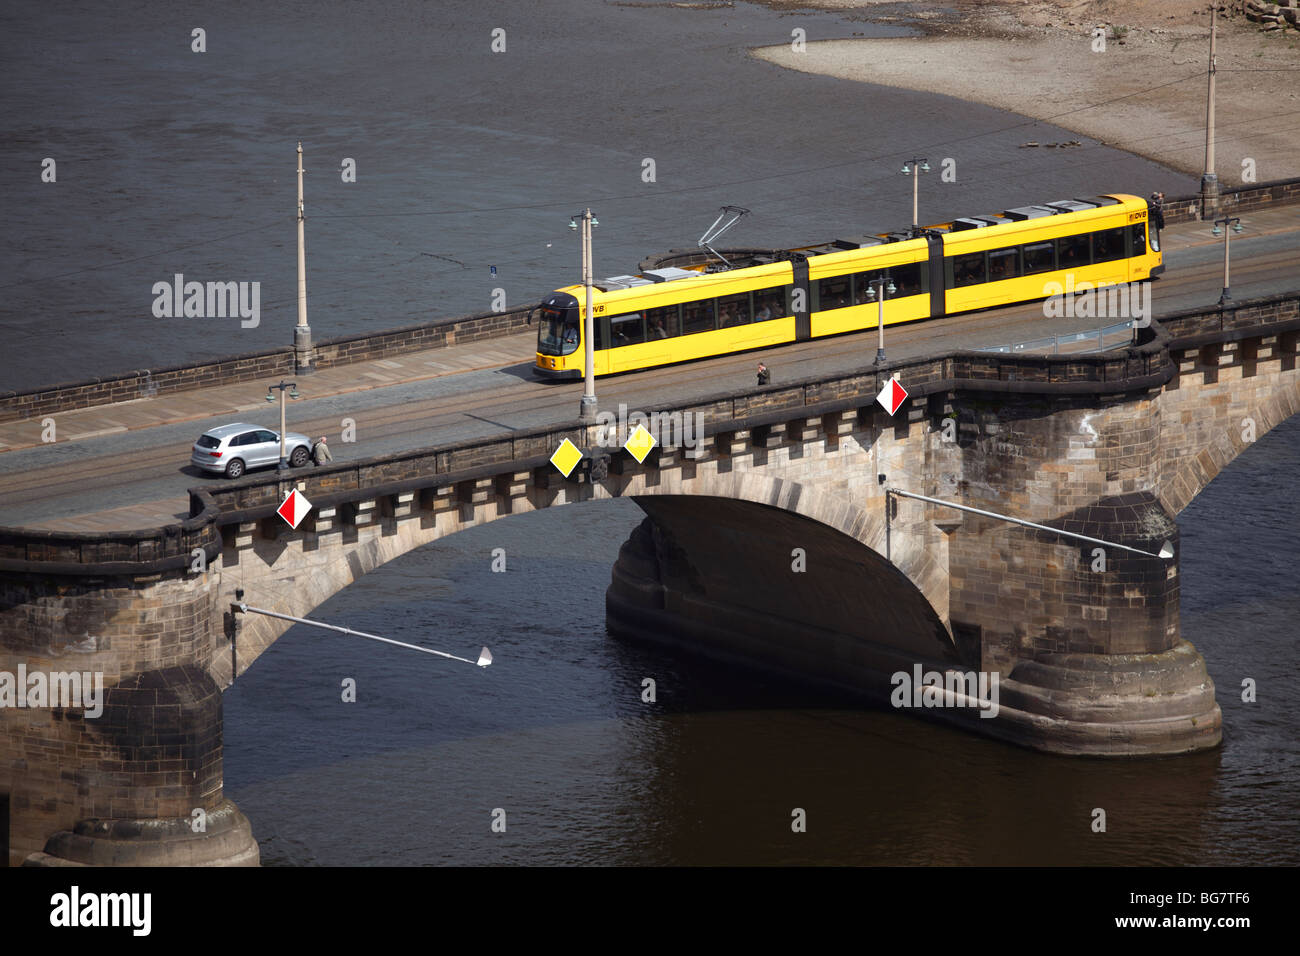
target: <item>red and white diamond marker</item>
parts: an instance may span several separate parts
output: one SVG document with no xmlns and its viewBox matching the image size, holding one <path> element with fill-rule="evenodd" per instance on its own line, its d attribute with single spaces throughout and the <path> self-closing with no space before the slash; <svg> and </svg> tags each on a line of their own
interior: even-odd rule
<svg viewBox="0 0 1300 956">
<path fill-rule="evenodd" d="M 301 521 L 305 518 L 312 508 L 311 502 L 296 489 L 290 493 L 276 511 L 294 530 Z"/>
<path fill-rule="evenodd" d="M 904 400 L 908 397 L 908 393 L 897 380 L 890 378 L 878 395 L 876 399 L 892 417 Z"/>
</svg>

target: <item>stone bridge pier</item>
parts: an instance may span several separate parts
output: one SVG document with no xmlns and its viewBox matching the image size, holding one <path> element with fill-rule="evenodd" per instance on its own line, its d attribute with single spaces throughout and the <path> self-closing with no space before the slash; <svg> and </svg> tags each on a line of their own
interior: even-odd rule
<svg viewBox="0 0 1300 956">
<path fill-rule="evenodd" d="M 101 576 L 0 575 L 0 669 L 26 679 L 17 682 L 28 698 L 21 707 L 10 701 L 0 712 L 0 791 L 8 797 L 10 824 L 3 836 L 9 864 L 164 865 L 257 865 L 260 854 L 248 820 L 222 794 L 222 688 L 208 671 L 221 621 L 216 578 L 173 568 L 142 575 L 128 572 L 131 562 L 103 561 Z M 48 696 L 32 697 L 34 674 L 43 678 Z M 80 686 L 60 696 L 57 682 L 75 679 Z"/>
<path fill-rule="evenodd" d="M 1221 739 L 1221 716 L 1203 659 L 1178 631 L 1178 527 L 1158 494 L 1161 431 L 1155 399 L 1117 401 L 1101 408 L 1075 400 L 1041 401 L 1008 396 L 994 402 L 935 396 L 907 422 L 890 427 L 878 411 L 860 441 L 874 452 L 850 467 L 819 472 L 810 462 L 840 454 L 804 443 L 794 469 L 805 476 L 786 493 L 802 507 L 775 499 L 770 506 L 695 497 L 640 496 L 636 500 L 648 516 L 622 548 L 606 600 L 609 625 L 614 634 L 676 644 L 721 660 L 737 661 L 859 694 L 888 707 L 898 673 L 959 671 L 998 675 L 998 716 L 986 718 L 972 702 L 918 712 L 1013 742 L 1058 753 L 1113 755 L 1177 753 L 1213 746 Z M 892 486 L 1148 552 L 1151 557 L 909 499 L 884 494 Z M 807 502 L 823 497 L 840 508 L 819 522 L 799 514 L 821 511 Z M 759 463 L 742 455 L 734 467 L 758 471 Z M 1175 553 L 1170 561 L 1155 556 L 1167 542 Z M 849 482 L 850 472 L 876 481 Z M 769 458 L 761 470 L 781 470 Z"/>
</svg>

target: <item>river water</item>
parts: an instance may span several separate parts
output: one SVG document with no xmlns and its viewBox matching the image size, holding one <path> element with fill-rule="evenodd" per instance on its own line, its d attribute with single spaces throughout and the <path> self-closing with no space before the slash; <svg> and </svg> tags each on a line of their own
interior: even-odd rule
<svg viewBox="0 0 1300 956">
<path fill-rule="evenodd" d="M 1154 163 L 1087 142 L 1079 151 L 1018 150 L 1025 139 L 1072 139 L 1074 134 L 957 100 L 786 72 L 745 54 L 804 28 L 810 40 L 905 31 L 808 11 L 780 14 L 756 5 L 691 10 L 655 2 L 233 2 L 195 14 L 170 4 L 128 0 L 0 10 L 2 163 L 29 173 L 2 178 L 0 329 L 8 345 L 0 386 L 8 390 L 287 344 L 295 316 L 294 147 L 306 149 L 309 317 L 318 338 L 489 309 L 496 288 L 514 305 L 573 279 L 578 254 L 566 221 L 588 203 L 598 214 L 596 274 L 630 271 L 644 254 L 693 244 L 724 202 L 752 208 L 728 244 L 786 245 L 900 226 L 910 219 L 910 184 L 896 169 L 914 154 L 957 160 L 957 182 L 922 181 L 922 221 L 1075 195 L 1191 191 L 1195 183 Z M 633 502 L 603 502 L 508 519 L 431 545 L 370 574 L 317 610 L 316 617 L 472 657 L 486 643 L 498 661 L 485 670 L 299 627 L 288 632 L 225 694 L 225 790 L 251 818 L 267 864 L 691 864 L 746 863 L 1143 864 L 1300 862 L 1297 721 L 1290 703 L 1300 602 L 1294 582 L 1299 421 L 1263 437 L 1182 515 L 1183 632 L 1206 655 L 1225 715 L 1224 748 L 1188 758 L 1110 762 L 1049 757 L 607 638 L 602 599 L 619 545 L 641 517 Z M 155 319 L 153 284 L 181 273 L 193 281 L 260 281 L 259 325 L 228 318 Z M 1107 809 L 1108 832 L 1090 832 L 1094 807 Z M 40 182 L 43 158 L 56 159 L 57 182 Z M 1258 703 L 1240 701 L 1243 679 L 1258 683 Z M 807 833 L 791 832 L 792 809 L 807 812 Z M 507 572 L 490 571 L 494 548 L 506 549 Z M 340 700 L 345 678 L 357 681 L 356 703 Z M 205 30 L 206 53 L 191 52 L 193 29 Z M 657 701 L 642 702 L 644 678 L 656 681 Z M 343 182 L 344 160 L 356 160 L 357 182 Z"/>
<path fill-rule="evenodd" d="M 923 223 L 1100 191 L 1189 193 L 1195 182 L 1139 157 L 1094 144 L 1068 151 L 1018 149 L 1025 140 L 1072 140 L 1067 131 L 957 100 L 790 72 L 747 55 L 753 46 L 789 43 L 796 28 L 810 40 L 908 32 L 810 11 L 782 14 L 751 4 L 692 10 L 662 2 L 578 0 L 322 2 L 237 0 L 192 10 L 155 0 L 62 3 L 0 7 L 0 165 L 13 173 L 0 178 L 0 327 L 13 360 L 0 363 L 0 391 L 286 346 L 296 319 L 296 144 L 304 147 L 308 318 L 317 340 L 492 309 L 538 301 L 547 291 L 578 280 L 579 246 L 568 219 L 589 204 L 596 213 L 596 276 L 633 272 L 643 256 L 694 244 L 725 203 L 753 210 L 722 241 L 728 245 L 788 246 L 907 226 L 911 218 L 911 181 L 898 171 L 912 155 L 928 156 L 934 169 L 919 185 Z M 236 317 L 154 317 L 155 286 L 180 274 L 186 281 L 259 283 L 257 325 Z M 940 180 L 942 159 L 955 162 L 956 182 Z M 41 181 L 45 159 L 54 160 L 55 183 Z M 195 29 L 203 29 L 206 53 L 193 52 Z M 355 161 L 355 182 L 344 182 L 344 161 Z M 504 52 L 491 49 L 500 29 Z"/>
</svg>

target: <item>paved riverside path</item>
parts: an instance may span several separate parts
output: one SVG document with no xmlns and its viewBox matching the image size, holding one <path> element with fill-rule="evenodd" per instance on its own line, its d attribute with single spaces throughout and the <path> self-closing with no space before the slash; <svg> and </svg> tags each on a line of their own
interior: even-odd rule
<svg viewBox="0 0 1300 956">
<path fill-rule="evenodd" d="M 158 526 L 188 513 L 187 489 L 205 480 L 188 465 L 189 446 L 204 428 L 238 419 L 277 428 L 278 406 L 264 402 L 267 381 L 252 381 L 54 415 L 58 442 L 40 443 L 40 421 L 5 423 L 0 432 L 0 525 L 91 531 Z M 319 371 L 298 380 L 304 398 L 288 404 L 288 429 L 313 436 L 327 434 L 337 461 L 447 442 L 481 437 L 575 419 L 582 383 L 546 383 L 532 377 L 532 333 Z M 753 385 L 756 361 L 763 361 L 775 371 L 775 383 L 862 367 L 874 358 L 876 333 L 871 331 L 597 380 L 601 409 L 615 410 L 620 401 L 637 410 Z M 1045 319 L 1041 302 L 886 329 L 887 356 L 894 361 L 960 348 L 989 347 L 1110 324 L 1093 318 Z M 1300 248 L 1300 205 L 1241 216 L 1247 232 L 1233 238 L 1233 294 L 1240 299 L 1290 290 L 1300 284 L 1292 267 Z M 1207 223 L 1184 223 L 1164 231 L 1167 273 L 1153 285 L 1156 315 L 1217 301 L 1222 281 L 1222 252 Z M 339 441 L 344 418 L 356 421 L 357 442 Z"/>
</svg>

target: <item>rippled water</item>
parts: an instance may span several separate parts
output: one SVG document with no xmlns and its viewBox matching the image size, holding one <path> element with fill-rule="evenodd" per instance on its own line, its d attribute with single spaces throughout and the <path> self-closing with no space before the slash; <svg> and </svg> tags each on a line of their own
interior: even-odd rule
<svg viewBox="0 0 1300 956">
<path fill-rule="evenodd" d="M 1295 581 L 1297 506 L 1285 493 L 1300 466 L 1300 420 L 1265 435 L 1180 516 L 1184 633 L 1206 656 L 1224 714 L 1224 746 L 1211 753 L 1163 759 L 1108 761 L 1042 755 L 894 713 L 861 711 L 810 692 L 614 640 L 604 634 L 603 595 L 618 547 L 642 514 L 630 501 L 599 502 L 512 518 L 435 543 L 372 573 L 321 607 L 318 617 L 471 656 L 485 642 L 498 662 L 484 670 L 300 628 L 291 629 L 226 695 L 226 791 L 252 819 L 267 864 L 801 864 L 1148 865 L 1300 863 L 1300 729 L 1291 701 L 1300 600 Z M 1094 835 L 1088 827 L 1094 807 L 1107 809 L 1108 833 Z M 1247 676 L 1258 685 L 1258 703 L 1242 704 L 1239 688 Z M 508 573 L 490 572 L 491 550 L 506 548 Z M 340 681 L 357 679 L 358 702 L 341 703 Z M 642 678 L 656 679 L 658 702 L 641 702 Z M 791 810 L 807 811 L 807 833 L 791 832 Z M 506 812 L 506 833 L 490 830 L 496 808 Z"/>
<path fill-rule="evenodd" d="M 899 227 L 911 220 L 911 185 L 897 170 L 913 149 L 956 160 L 959 182 L 939 184 L 937 171 L 921 186 L 920 215 L 927 222 L 1073 195 L 1191 191 L 1194 181 L 1128 153 L 1101 147 L 1070 153 L 1016 148 L 1027 138 L 1023 118 L 946 98 L 790 72 L 746 56 L 751 46 L 788 43 L 795 25 L 814 39 L 907 33 L 907 29 L 803 10 L 794 18 L 751 4 L 689 10 L 664 2 L 417 0 L 232 2 L 188 8 L 146 0 L 60 2 L 0 7 L 0 164 L 12 173 L 0 178 L 1 332 L 24 361 L 0 367 L 0 389 L 18 389 L 289 345 L 296 316 L 296 143 L 304 146 L 308 317 L 317 340 L 492 309 L 500 288 L 508 306 L 537 302 L 545 292 L 576 280 L 580 250 L 566 223 L 587 204 L 597 212 L 596 275 L 626 274 L 649 254 L 694 244 L 725 202 L 752 209 L 723 244 L 786 246 Z M 260 318 L 255 328 L 230 318 L 155 318 L 153 285 L 180 273 L 189 281 L 260 282 Z M 1030 138 L 1072 138 L 1048 124 L 1034 124 Z M 43 159 L 56 160 L 57 183 L 41 182 Z M 191 52 L 194 28 L 206 29 L 207 52 Z M 506 30 L 506 52 L 491 52 L 493 29 Z M 344 182 L 343 160 L 355 160 L 356 182 Z M 653 183 L 642 180 L 647 158 L 655 163 Z"/>
</svg>

